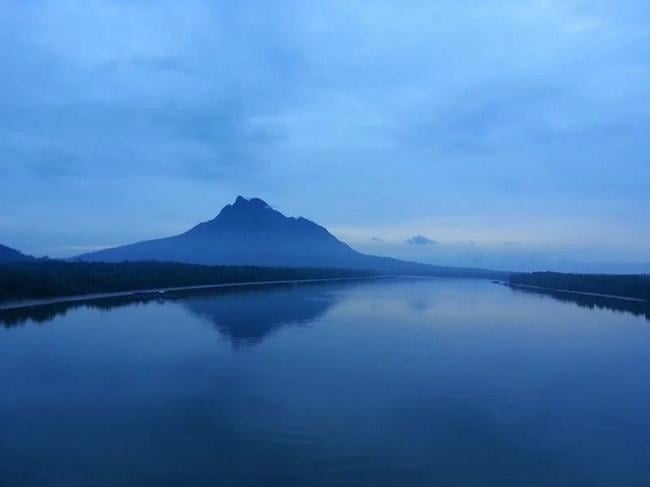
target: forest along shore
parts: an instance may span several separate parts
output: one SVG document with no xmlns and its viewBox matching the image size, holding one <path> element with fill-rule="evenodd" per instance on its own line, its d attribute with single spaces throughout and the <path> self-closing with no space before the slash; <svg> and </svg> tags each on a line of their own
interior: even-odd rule
<svg viewBox="0 0 650 487">
<path fill-rule="evenodd" d="M 650 303 L 650 276 L 644 275 L 571 274 L 551 272 L 535 272 L 531 273 L 524 273 L 512 274 L 505 283 L 511 287 L 525 288 L 585 295 L 590 296 L 625 300 Z"/>
<path fill-rule="evenodd" d="M 72 296 L 63 296 L 55 298 L 17 301 L 0 303 L 0 311 L 34 307 L 60 303 L 75 302 L 82 302 L 121 297 L 165 297 L 168 293 L 185 291 L 218 289 L 221 288 L 256 287 L 292 284 L 305 284 L 360 280 L 389 278 L 393 276 L 381 276 L 342 277 L 336 278 L 306 279 L 242 282 L 165 288 L 127 291 L 120 292 L 87 294 Z"/>
<path fill-rule="evenodd" d="M 47 261 L 43 262 L 0 265 L 0 307 L 32 306 L 36 303 L 70 300 L 96 299 L 103 296 L 113 297 L 121 295 L 161 293 L 173 290 L 227 286 L 316 281 L 323 280 L 379 277 L 378 272 L 337 269 L 299 268 L 267 268 L 247 266 L 210 266 L 157 262 L 128 262 L 115 264 Z"/>
</svg>

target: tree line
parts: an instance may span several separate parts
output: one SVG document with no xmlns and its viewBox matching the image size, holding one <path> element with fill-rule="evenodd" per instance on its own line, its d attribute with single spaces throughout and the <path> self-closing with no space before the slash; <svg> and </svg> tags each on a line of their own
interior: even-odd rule
<svg viewBox="0 0 650 487">
<path fill-rule="evenodd" d="M 336 269 L 302 268 L 270 268 L 247 266 L 209 266 L 161 262 L 88 263 L 80 262 L 41 261 L 7 264 L 0 264 L 0 301 L 77 295 L 93 293 L 104 293 L 172 287 L 264 281 L 312 279 L 371 276 L 375 273 L 370 272 Z"/>
<path fill-rule="evenodd" d="M 602 294 L 646 300 L 650 301 L 650 275 L 634 275 L 574 274 L 550 272 L 535 272 L 531 273 L 513 274 L 508 278 L 511 285 L 525 285 L 560 290 L 564 290 Z"/>
</svg>

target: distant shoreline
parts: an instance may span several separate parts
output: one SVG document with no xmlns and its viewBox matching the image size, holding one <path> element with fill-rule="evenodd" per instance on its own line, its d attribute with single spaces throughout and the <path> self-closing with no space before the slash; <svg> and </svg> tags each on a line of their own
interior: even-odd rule
<svg viewBox="0 0 650 487">
<path fill-rule="evenodd" d="M 223 288 L 252 287 L 271 285 L 294 284 L 307 284 L 311 283 L 379 279 L 385 279 L 393 276 L 384 275 L 376 276 L 367 276 L 343 277 L 279 280 L 238 282 L 189 286 L 167 287 L 103 293 L 95 293 L 70 296 L 61 296 L 50 298 L 23 300 L 11 302 L 0 303 L 0 311 L 36 307 L 69 302 L 80 302 L 91 301 L 121 297 L 166 297 L 167 293 L 179 291 L 206 290 Z"/>
<path fill-rule="evenodd" d="M 110 263 L 43 261 L 5 264 L 0 265 L 0 309 L 12 309 L 53 303 L 136 295 L 162 294 L 173 291 L 241 286 L 254 286 L 266 284 L 323 282 L 345 278 L 364 278 L 396 274 L 388 271 L 327 268 L 310 268 L 235 266 L 209 266 L 169 262 L 145 261 Z M 468 274 L 452 276 L 469 278 Z M 439 274 L 432 273 L 425 276 L 432 277 Z"/>
<path fill-rule="evenodd" d="M 507 282 L 498 282 L 501 284 L 515 289 L 520 288 L 547 291 L 570 294 L 594 297 L 613 299 L 650 304 L 650 301 L 645 299 L 622 296 L 618 295 L 606 294 L 590 292 L 556 288 Z"/>
</svg>

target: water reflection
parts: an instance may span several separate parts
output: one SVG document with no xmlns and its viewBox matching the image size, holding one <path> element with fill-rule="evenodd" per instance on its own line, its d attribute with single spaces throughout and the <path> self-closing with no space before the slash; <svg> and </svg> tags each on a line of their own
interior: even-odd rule
<svg viewBox="0 0 650 487">
<path fill-rule="evenodd" d="M 583 308 L 615 311 L 623 313 L 629 313 L 635 316 L 643 317 L 650 321 L 650 303 L 597 296 L 585 295 L 531 288 L 515 287 L 510 288 L 516 293 L 531 293 L 550 297 L 554 299 L 562 302 L 575 304 Z"/>
<path fill-rule="evenodd" d="M 440 280 L 395 280 L 228 291 L 180 293 L 159 303 L 151 299 L 124 299 L 34 308 L 2 320 L 25 324 L 0 333 L 0 485 L 135 485 L 304 486 L 355 485 L 362 487 L 441 485 L 649 485 L 650 328 L 646 320 L 599 310 L 587 311 L 575 308 L 576 300 L 598 309 L 603 302 L 516 293 L 486 281 Z M 257 343 L 242 353 L 236 347 Z"/>
<path fill-rule="evenodd" d="M 247 288 L 225 288 L 209 290 L 194 290 L 169 293 L 163 298 L 154 294 L 135 297 L 119 297 L 83 302 L 65 302 L 47 305 L 5 310 L 0 310 L 0 325 L 9 328 L 29 324 L 45 324 L 58 317 L 62 317 L 71 311 L 85 308 L 107 311 L 126 306 L 141 305 L 158 301 L 175 301 L 193 314 L 210 322 L 220 334 L 227 338 L 237 347 L 258 343 L 277 330 L 285 326 L 300 325 L 313 321 L 326 312 L 336 302 L 332 293 L 314 293 L 314 287 L 322 287 L 327 284 L 308 284 L 294 285 L 288 284 Z"/>
<path fill-rule="evenodd" d="M 285 326 L 306 324 L 324 314 L 334 303 L 334 296 L 327 294 L 314 294 L 311 288 L 296 287 L 289 292 L 285 289 L 278 289 L 262 291 L 256 290 L 225 294 L 214 300 L 214 295 L 206 295 L 183 300 L 182 305 L 194 314 L 210 321 L 221 334 L 226 337 L 237 347 L 258 343 L 277 330 Z"/>
<path fill-rule="evenodd" d="M 58 317 L 62 317 L 74 310 L 85 309 L 110 310 L 124 306 L 142 304 L 158 300 L 161 300 L 152 296 L 132 297 L 118 297 L 101 299 L 88 301 L 63 302 L 44 305 L 0 310 L 0 325 L 6 328 L 21 326 L 32 323 L 35 324 L 45 324 L 53 320 Z"/>
</svg>

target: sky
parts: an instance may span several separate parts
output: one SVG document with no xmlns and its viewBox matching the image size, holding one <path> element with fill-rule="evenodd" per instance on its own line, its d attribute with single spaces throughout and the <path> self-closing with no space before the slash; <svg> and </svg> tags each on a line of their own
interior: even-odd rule
<svg viewBox="0 0 650 487">
<path fill-rule="evenodd" d="M 311 218 L 360 251 L 433 263 L 512 269 L 650 271 L 650 3 L 646 0 L 399 0 L 323 0 L 43 1 L 3 0 L 0 9 L 0 242 L 39 256 L 66 257 L 95 249 L 175 234 L 212 217 L 238 195 L 260 197 L 285 214 Z"/>
</svg>

